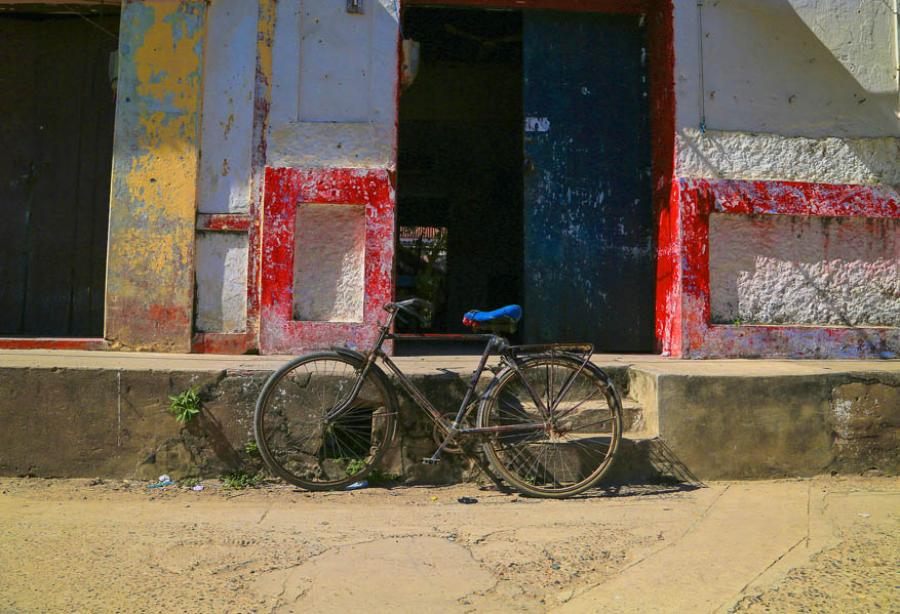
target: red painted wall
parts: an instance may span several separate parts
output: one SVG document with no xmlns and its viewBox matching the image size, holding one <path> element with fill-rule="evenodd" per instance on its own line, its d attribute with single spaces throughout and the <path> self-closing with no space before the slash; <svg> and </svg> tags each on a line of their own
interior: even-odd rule
<svg viewBox="0 0 900 614">
<path fill-rule="evenodd" d="M 679 178 L 674 184 L 669 202 L 660 216 L 659 235 L 659 270 L 657 281 L 657 336 L 664 355 L 690 358 L 740 357 L 849 358 L 875 358 L 896 353 L 900 343 L 900 330 L 889 328 L 729 325 L 711 324 L 709 269 L 709 213 L 830 216 L 855 216 L 877 218 L 900 218 L 900 196 L 892 190 L 880 186 L 835 185 L 774 181 L 740 181 Z"/>
<path fill-rule="evenodd" d="M 293 353 L 335 345 L 348 345 L 367 349 L 377 337 L 377 327 L 384 313 L 382 307 L 393 296 L 394 213 L 395 193 L 388 172 L 380 169 L 315 169 L 267 168 L 265 178 L 265 201 L 263 206 L 260 314 L 260 351 L 264 353 Z M 293 320 L 294 256 L 297 205 L 302 203 L 365 206 L 365 296 L 362 323 L 307 321 Z"/>
</svg>

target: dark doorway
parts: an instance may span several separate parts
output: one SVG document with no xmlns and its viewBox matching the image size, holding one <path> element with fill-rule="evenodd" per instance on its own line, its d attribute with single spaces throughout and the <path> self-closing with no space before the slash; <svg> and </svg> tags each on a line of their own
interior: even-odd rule
<svg viewBox="0 0 900 614">
<path fill-rule="evenodd" d="M 119 21 L 118 10 L 104 7 L 93 10 L 75 7 L 59 13 L 13 13 L 0 16 L 0 142 L 4 151 L 0 159 L 0 292 L 0 336 L 102 337 L 105 270 L 115 99 L 115 62 Z"/>
<path fill-rule="evenodd" d="M 459 320 L 466 310 L 493 308 L 509 303 L 524 304 L 524 316 L 517 342 L 591 341 L 598 350 L 613 352 L 653 352 L 654 345 L 655 264 L 648 73 L 644 18 L 639 15 L 611 15 L 576 11 L 506 10 L 412 7 L 403 12 L 403 36 L 419 43 L 419 71 L 400 95 L 397 204 L 399 228 L 397 297 L 422 296 L 437 303 L 433 333 L 451 333 L 463 330 Z M 397 327 L 400 332 L 411 332 L 415 324 Z"/>
<path fill-rule="evenodd" d="M 471 308 L 486 309 L 521 301 L 522 247 L 522 20 L 519 12 L 424 8 L 408 8 L 403 15 L 403 36 L 419 43 L 419 66 L 414 80 L 400 95 L 397 202 L 399 234 L 397 288 L 398 299 L 417 294 L 436 303 L 432 333 L 463 332 L 462 315 Z"/>
</svg>

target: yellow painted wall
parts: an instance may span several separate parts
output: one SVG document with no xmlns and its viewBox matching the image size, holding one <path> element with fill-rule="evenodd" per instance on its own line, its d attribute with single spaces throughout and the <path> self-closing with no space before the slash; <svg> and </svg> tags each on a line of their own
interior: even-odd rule
<svg viewBox="0 0 900 614">
<path fill-rule="evenodd" d="M 110 213 L 105 335 L 113 347 L 144 350 L 190 352 L 194 286 L 194 248 L 204 34 L 205 1 L 201 0 L 126 0 L 122 7 L 118 88 Z"/>
</svg>

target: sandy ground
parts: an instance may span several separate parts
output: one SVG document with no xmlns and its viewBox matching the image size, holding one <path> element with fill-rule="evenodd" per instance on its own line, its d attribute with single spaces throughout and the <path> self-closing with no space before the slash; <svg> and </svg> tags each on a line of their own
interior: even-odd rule
<svg viewBox="0 0 900 614">
<path fill-rule="evenodd" d="M 351 492 L 311 494 L 276 485 L 234 492 L 208 480 L 202 493 L 174 487 L 150 490 L 142 483 L 82 480 L 0 479 L 0 612 L 464 612 L 468 611 L 583 612 L 900 612 L 900 480 L 889 478 L 820 478 L 811 480 L 717 483 L 695 488 L 654 486 L 624 488 L 567 501 L 533 500 L 472 486 L 373 488 Z M 478 504 L 459 504 L 463 496 L 478 498 Z"/>
</svg>

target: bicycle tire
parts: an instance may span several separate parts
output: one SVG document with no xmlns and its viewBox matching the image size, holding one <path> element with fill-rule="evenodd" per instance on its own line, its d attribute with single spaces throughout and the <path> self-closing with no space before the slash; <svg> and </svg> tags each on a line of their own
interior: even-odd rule
<svg viewBox="0 0 900 614">
<path fill-rule="evenodd" d="M 393 390 L 383 372 L 375 365 L 371 365 L 363 385 L 353 402 L 351 409 L 336 420 L 329 422 L 323 417 L 327 411 L 345 401 L 355 382 L 364 365 L 363 359 L 332 351 L 324 351 L 306 355 L 290 361 L 269 377 L 257 401 L 254 416 L 254 436 L 262 459 L 271 472 L 287 482 L 308 490 L 318 491 L 339 489 L 363 479 L 380 460 L 394 437 L 398 404 Z M 314 403 L 316 396 L 322 403 Z"/>
<path fill-rule="evenodd" d="M 517 362 L 518 370 L 509 366 L 501 372 L 486 391 L 477 415 L 477 426 L 485 427 L 519 424 L 534 424 L 537 428 L 530 433 L 517 432 L 487 434 L 482 446 L 484 453 L 493 469 L 512 487 L 524 494 L 537 497 L 564 498 L 580 494 L 599 483 L 612 465 L 622 434 L 622 410 L 620 397 L 609 376 L 593 364 L 565 355 L 536 355 Z M 547 407 L 555 406 L 551 420 L 546 420 L 534 400 L 531 391 L 542 399 Z M 601 424 L 608 425 L 608 432 L 598 430 Z M 574 378 L 566 389 L 567 377 Z"/>
</svg>

